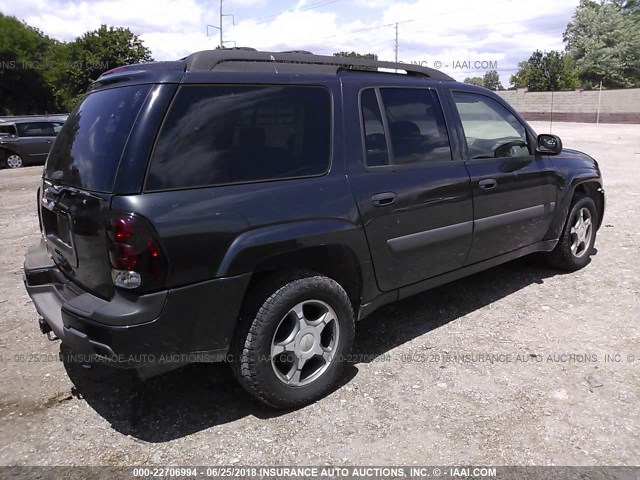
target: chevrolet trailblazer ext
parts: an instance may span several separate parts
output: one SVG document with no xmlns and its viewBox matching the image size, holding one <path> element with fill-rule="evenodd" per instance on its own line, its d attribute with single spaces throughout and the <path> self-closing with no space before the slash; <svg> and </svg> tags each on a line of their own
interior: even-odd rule
<svg viewBox="0 0 640 480">
<path fill-rule="evenodd" d="M 583 153 L 563 148 L 559 137 L 536 133 L 503 99 L 486 89 L 457 82 L 441 72 L 412 65 L 318 56 L 305 52 L 259 52 L 248 48 L 197 52 L 180 61 L 120 67 L 101 76 L 67 120 L 48 157 L 38 198 L 42 242 L 28 251 L 24 264 L 25 284 L 39 314 L 41 331 L 61 339 L 72 350 L 118 366 L 152 369 L 158 365 L 120 360 L 168 355 L 229 361 L 240 383 L 253 395 L 272 406 L 290 408 L 313 402 L 336 385 L 353 343 L 355 322 L 385 304 L 534 252 L 546 252 L 552 264 L 571 271 L 587 265 L 606 204 L 597 161 Z"/>
</svg>

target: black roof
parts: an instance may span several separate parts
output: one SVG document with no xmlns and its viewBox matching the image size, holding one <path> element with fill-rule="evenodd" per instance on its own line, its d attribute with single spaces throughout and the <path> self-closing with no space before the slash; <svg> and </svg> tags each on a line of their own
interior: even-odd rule
<svg viewBox="0 0 640 480">
<path fill-rule="evenodd" d="M 267 52 L 245 47 L 235 47 L 222 49 L 199 51 L 177 61 L 166 61 L 135 64 L 117 67 L 104 73 L 89 87 L 89 91 L 120 82 L 148 80 L 155 81 L 180 82 L 188 72 L 218 71 L 222 72 L 261 73 L 270 72 L 296 74 L 302 73 L 319 74 L 335 74 L 341 71 L 364 71 L 376 73 L 383 69 L 381 73 L 394 74 L 394 70 L 404 72 L 411 76 L 418 76 L 439 81 L 456 81 L 441 71 L 418 65 L 345 57 L 315 55 L 306 51 Z"/>
<path fill-rule="evenodd" d="M 295 70 L 291 66 L 298 65 L 306 72 L 314 70 L 309 66 L 316 66 L 318 72 L 346 70 L 360 70 L 377 71 L 378 69 L 397 70 L 405 71 L 407 74 L 427 77 L 435 80 L 454 81 L 454 79 L 446 74 L 435 69 L 409 64 L 346 57 L 315 55 L 305 51 L 290 51 L 280 52 L 258 51 L 254 49 L 243 47 L 200 51 L 192 54 L 183 59 L 186 65 L 185 71 L 208 71 L 216 69 L 247 71 L 256 70 L 256 64 L 285 65 L 289 71 Z"/>
</svg>

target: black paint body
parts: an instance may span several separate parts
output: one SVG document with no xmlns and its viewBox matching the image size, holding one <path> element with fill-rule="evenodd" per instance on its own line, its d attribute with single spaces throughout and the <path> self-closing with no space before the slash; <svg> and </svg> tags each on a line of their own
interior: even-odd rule
<svg viewBox="0 0 640 480">
<path fill-rule="evenodd" d="M 79 350 L 101 354 L 216 352 L 218 360 L 227 350 L 246 291 L 254 275 L 320 252 L 343 252 L 331 270 L 345 268 L 356 285 L 352 298 L 361 319 L 383 304 L 535 251 L 551 251 L 560 235 L 576 187 L 589 182 L 596 192 L 603 185 L 597 163 L 588 155 L 566 149 L 559 155 L 468 160 L 464 134 L 450 91 L 466 91 L 488 96 L 510 109 L 526 128 L 530 145 L 535 147 L 536 133 L 499 97 L 488 90 L 451 81 L 437 81 L 422 77 L 358 71 L 316 73 L 236 72 L 183 72 L 175 69 L 142 71 L 99 84 L 95 90 L 145 83 L 152 84 L 151 92 L 135 122 L 120 161 L 112 193 L 96 193 L 67 188 L 48 178 L 38 199 L 46 238 L 49 233 L 49 199 L 53 209 L 65 209 L 72 223 L 73 241 L 67 246 L 56 237 L 29 251 L 25 264 L 25 284 L 40 314 L 57 335 Z M 330 171 L 322 176 L 155 192 L 144 192 L 145 177 L 158 132 L 170 104 L 180 86 L 193 84 L 306 85 L 322 86 L 330 91 L 332 106 L 332 153 Z M 366 168 L 358 92 L 371 87 L 429 88 L 438 92 L 451 142 L 452 160 L 425 164 Z M 164 288 L 149 292 L 122 291 L 112 286 L 107 251 L 107 224 L 113 212 L 133 212 L 146 218 L 155 230 L 168 268 Z M 599 204 L 601 220 L 604 207 L 604 195 Z"/>
</svg>

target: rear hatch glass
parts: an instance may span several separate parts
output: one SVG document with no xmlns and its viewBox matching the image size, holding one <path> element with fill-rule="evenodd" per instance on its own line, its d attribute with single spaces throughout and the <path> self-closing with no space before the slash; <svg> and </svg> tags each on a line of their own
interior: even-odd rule
<svg viewBox="0 0 640 480">
<path fill-rule="evenodd" d="M 40 204 L 41 225 L 48 251 L 59 269 L 71 280 L 85 290 L 104 298 L 109 298 L 113 292 L 107 241 L 107 227 L 111 213 L 110 206 L 118 167 L 130 133 L 152 85 L 137 85 L 114 88 L 93 92 L 86 96 L 65 123 L 56 140 L 47 160 Z"/>
<path fill-rule="evenodd" d="M 58 135 L 45 165 L 45 177 L 53 182 L 96 192 L 112 192 L 120 160 L 132 127 L 152 85 L 135 85 L 96 91 L 86 96 L 71 114 Z"/>
</svg>

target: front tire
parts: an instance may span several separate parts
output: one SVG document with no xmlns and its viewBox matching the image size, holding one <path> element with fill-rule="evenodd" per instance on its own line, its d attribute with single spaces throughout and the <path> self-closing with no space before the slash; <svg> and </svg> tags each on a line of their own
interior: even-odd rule
<svg viewBox="0 0 640 480">
<path fill-rule="evenodd" d="M 559 268 L 570 271 L 574 271 L 585 267 L 589 262 L 596 236 L 596 227 L 598 223 L 598 215 L 596 206 L 593 200 L 587 196 L 578 196 L 574 200 L 561 236 L 558 243 L 549 256 L 550 263 Z"/>
<path fill-rule="evenodd" d="M 251 297 L 241 320 L 241 324 L 232 353 L 234 373 L 241 384 L 252 395 L 268 405 L 278 408 L 298 408 L 313 402 L 330 392 L 336 385 L 346 366 L 345 357 L 351 352 L 355 328 L 352 306 L 346 293 L 338 283 L 326 277 L 312 274 L 275 277 L 250 292 Z"/>
</svg>

